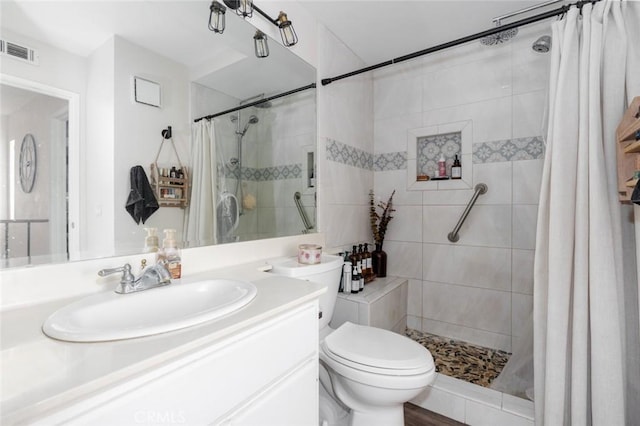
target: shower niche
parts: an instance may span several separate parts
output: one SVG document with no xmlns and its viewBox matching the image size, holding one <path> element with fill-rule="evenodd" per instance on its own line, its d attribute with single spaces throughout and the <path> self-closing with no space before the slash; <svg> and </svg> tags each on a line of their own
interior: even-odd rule
<svg viewBox="0 0 640 426">
<path fill-rule="evenodd" d="M 431 190 L 468 189 L 472 188 L 472 124 L 471 120 L 440 124 L 432 126 L 407 130 L 407 190 Z M 456 154 L 461 164 L 461 179 L 449 179 L 437 178 L 438 162 L 441 158 L 445 159 L 447 176 L 451 176 L 451 170 Z"/>
</svg>

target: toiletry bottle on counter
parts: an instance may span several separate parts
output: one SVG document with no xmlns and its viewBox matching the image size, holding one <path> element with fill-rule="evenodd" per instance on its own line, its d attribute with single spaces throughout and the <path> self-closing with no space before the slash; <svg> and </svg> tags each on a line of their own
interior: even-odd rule
<svg viewBox="0 0 640 426">
<path fill-rule="evenodd" d="M 361 267 L 358 267 L 359 283 L 359 287 L 358 291 L 360 292 L 363 291 L 364 287 L 364 276 Z"/>
<path fill-rule="evenodd" d="M 356 265 L 351 265 L 352 271 L 352 278 L 351 282 L 352 284 L 351 289 L 351 293 L 358 293 L 359 291 L 359 284 L 360 278 L 358 274 L 358 269 Z"/>
<path fill-rule="evenodd" d="M 438 161 L 438 177 L 442 178 L 447 176 L 446 169 L 446 161 L 443 153 L 441 156 L 439 160 Z"/>
<path fill-rule="evenodd" d="M 372 270 L 372 256 L 368 248 L 368 243 L 365 243 L 364 246 L 363 259 L 364 257 L 363 264 L 363 268 L 365 280 L 365 284 L 366 283 L 370 282 L 373 275 Z"/>
<path fill-rule="evenodd" d="M 157 234 L 157 228 L 143 228 L 147 233 L 145 240 L 145 244 L 143 252 L 146 253 L 156 253 L 159 248 L 159 242 Z"/>
<path fill-rule="evenodd" d="M 352 266 L 350 261 L 348 258 L 349 251 L 346 251 L 343 266 L 343 275 L 342 279 L 343 285 L 342 291 L 345 293 L 350 293 L 352 290 Z"/>
<path fill-rule="evenodd" d="M 165 265 L 170 274 L 173 279 L 181 278 L 181 257 L 179 248 L 177 247 L 177 243 L 175 238 L 176 230 L 174 229 L 164 229 L 165 237 L 163 241 L 163 254 Z"/>
<path fill-rule="evenodd" d="M 457 154 L 456 153 L 455 158 L 453 164 L 451 168 L 451 178 L 454 179 L 461 179 L 461 166 L 460 161 Z"/>
</svg>

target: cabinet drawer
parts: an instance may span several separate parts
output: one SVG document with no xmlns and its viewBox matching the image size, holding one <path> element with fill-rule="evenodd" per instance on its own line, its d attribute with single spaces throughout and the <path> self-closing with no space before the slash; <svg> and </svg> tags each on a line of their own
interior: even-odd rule
<svg viewBox="0 0 640 426">
<path fill-rule="evenodd" d="M 317 300 L 265 322 L 163 366 L 41 420 L 42 424 L 68 423 L 73 424 L 111 425 L 172 423 L 195 424 L 209 424 L 226 415 L 247 400 L 299 367 L 301 363 L 310 359 L 317 361 L 318 339 Z"/>
</svg>

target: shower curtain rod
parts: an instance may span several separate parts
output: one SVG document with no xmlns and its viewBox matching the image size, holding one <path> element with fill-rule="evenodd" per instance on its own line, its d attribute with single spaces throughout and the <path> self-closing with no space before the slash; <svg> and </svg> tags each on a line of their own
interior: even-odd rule
<svg viewBox="0 0 640 426">
<path fill-rule="evenodd" d="M 556 9 L 526 18 L 488 30 L 484 31 L 461 38 L 396 58 L 347 73 L 330 78 L 326 78 L 321 80 L 322 85 L 325 86 L 335 81 L 350 77 L 408 60 L 449 48 L 457 46 L 461 44 L 479 39 L 504 31 L 533 23 L 555 16 L 564 14 L 573 6 L 580 8 L 585 4 L 598 2 L 600 0 L 588 0 L 586 1 L 580 1 L 560 7 Z"/>
<path fill-rule="evenodd" d="M 316 88 L 316 82 L 308 85 L 282 93 L 272 96 L 260 99 L 257 101 L 246 104 L 236 107 L 214 114 L 198 118 L 193 121 L 198 122 L 204 119 L 210 120 L 210 119 L 230 113 L 261 104 L 262 103 L 277 99 L 283 97 L 303 91 L 312 88 Z"/>
</svg>

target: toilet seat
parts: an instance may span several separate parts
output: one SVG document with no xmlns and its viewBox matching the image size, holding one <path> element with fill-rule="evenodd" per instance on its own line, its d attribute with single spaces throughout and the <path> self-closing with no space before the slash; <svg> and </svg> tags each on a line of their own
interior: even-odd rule
<svg viewBox="0 0 640 426">
<path fill-rule="evenodd" d="M 432 356 L 426 348 L 410 339 L 390 331 L 372 327 L 357 325 L 349 322 L 345 323 L 325 338 L 321 345 L 322 352 L 330 359 L 345 366 L 361 371 L 375 374 L 395 376 L 408 376 L 421 375 L 434 370 L 434 364 Z"/>
</svg>

